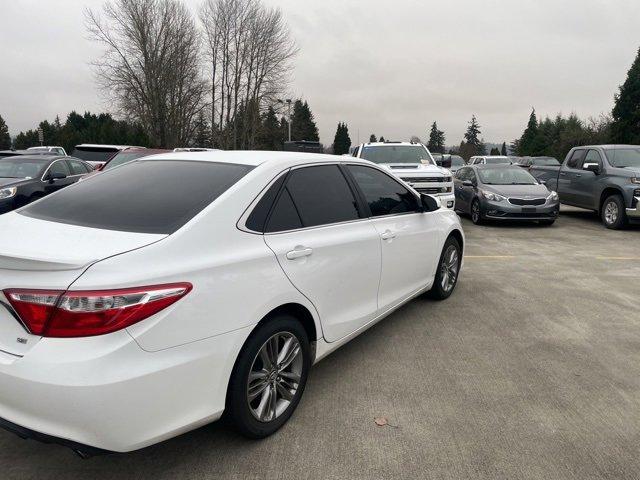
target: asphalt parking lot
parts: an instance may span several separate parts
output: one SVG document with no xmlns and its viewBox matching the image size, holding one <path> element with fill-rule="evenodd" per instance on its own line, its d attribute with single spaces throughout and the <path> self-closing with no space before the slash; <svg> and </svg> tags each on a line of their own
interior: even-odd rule
<svg viewBox="0 0 640 480">
<path fill-rule="evenodd" d="M 640 478 L 640 227 L 624 231 L 606 230 L 593 213 L 565 207 L 554 227 L 506 225 L 476 227 L 464 219 L 467 246 L 465 270 L 455 293 L 447 302 L 437 303 L 421 298 L 412 302 L 317 365 L 312 371 L 305 395 L 292 420 L 276 435 L 264 441 L 246 441 L 219 423 L 137 452 L 82 460 L 61 447 L 20 440 L 12 434 L 0 431 L 0 461 L 3 479 L 202 478 L 260 479 L 347 478 L 552 478 Z M 386 417 L 392 426 L 376 426 L 375 417 Z"/>
</svg>

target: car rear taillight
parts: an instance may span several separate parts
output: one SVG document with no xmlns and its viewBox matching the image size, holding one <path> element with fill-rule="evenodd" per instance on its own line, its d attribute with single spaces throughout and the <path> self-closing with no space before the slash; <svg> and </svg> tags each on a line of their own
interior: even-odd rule
<svg viewBox="0 0 640 480">
<path fill-rule="evenodd" d="M 48 337 L 77 337 L 101 335 L 125 328 L 157 313 L 184 297 L 193 287 L 188 283 L 169 284 L 112 290 L 88 291 L 63 291 L 8 289 L 4 293 L 20 318 L 32 334 Z"/>
</svg>

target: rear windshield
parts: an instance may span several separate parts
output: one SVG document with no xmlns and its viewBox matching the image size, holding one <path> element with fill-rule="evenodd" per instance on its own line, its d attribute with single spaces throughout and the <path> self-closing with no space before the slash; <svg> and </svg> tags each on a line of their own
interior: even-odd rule
<svg viewBox="0 0 640 480">
<path fill-rule="evenodd" d="M 71 156 L 87 161 L 100 162 L 105 162 L 115 155 L 114 154 L 120 151 L 116 148 L 103 148 L 81 147 L 76 147 L 72 152 Z"/>
<path fill-rule="evenodd" d="M 164 160 L 140 160 L 109 171 L 98 174 L 18 211 L 22 215 L 49 221 L 96 228 L 141 233 L 172 234 L 249 172 L 253 166 L 208 162 Z"/>
</svg>

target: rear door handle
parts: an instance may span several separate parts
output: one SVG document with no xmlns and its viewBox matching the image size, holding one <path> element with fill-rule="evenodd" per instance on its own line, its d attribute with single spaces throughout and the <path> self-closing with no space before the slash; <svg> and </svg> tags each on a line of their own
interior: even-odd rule
<svg viewBox="0 0 640 480">
<path fill-rule="evenodd" d="M 311 248 L 297 247 L 295 249 L 286 253 L 286 257 L 287 259 L 292 260 L 304 257 L 309 256 L 314 252 Z"/>
<path fill-rule="evenodd" d="M 387 230 L 380 235 L 383 240 L 387 240 L 392 239 L 396 237 L 396 234 L 390 230 L 387 229 Z"/>
</svg>

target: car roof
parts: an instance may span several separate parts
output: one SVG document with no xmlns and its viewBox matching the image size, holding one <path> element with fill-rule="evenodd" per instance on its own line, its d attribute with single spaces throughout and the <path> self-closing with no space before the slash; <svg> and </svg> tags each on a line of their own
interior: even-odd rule
<svg viewBox="0 0 640 480">
<path fill-rule="evenodd" d="M 144 148 L 146 147 L 138 146 L 121 145 L 99 144 L 80 144 L 75 146 L 75 148 L 96 148 L 115 149 L 122 150 L 130 148 Z"/>
<path fill-rule="evenodd" d="M 39 160 L 45 162 L 52 162 L 59 159 L 76 159 L 73 157 L 63 156 L 58 154 L 48 155 L 41 155 L 30 152 L 29 154 L 21 155 L 19 159 L 16 159 L 12 157 L 2 157 L 0 152 L 0 160 L 7 160 L 9 159 L 18 160 L 22 162 L 32 160 Z"/>
<path fill-rule="evenodd" d="M 624 144 L 604 144 L 600 145 L 586 145 L 574 147 L 576 149 L 596 148 L 600 148 L 609 150 L 614 149 L 631 149 L 631 148 L 635 149 L 640 148 L 640 145 Z"/>
<path fill-rule="evenodd" d="M 173 152 L 150 156 L 135 161 L 142 161 L 151 159 L 156 160 L 208 161 L 213 162 L 240 164 L 253 166 L 257 166 L 265 164 L 282 166 L 332 162 L 337 163 L 371 163 L 371 162 L 351 156 L 344 156 L 325 154 L 277 151 L 224 151 L 191 152 Z"/>
</svg>

